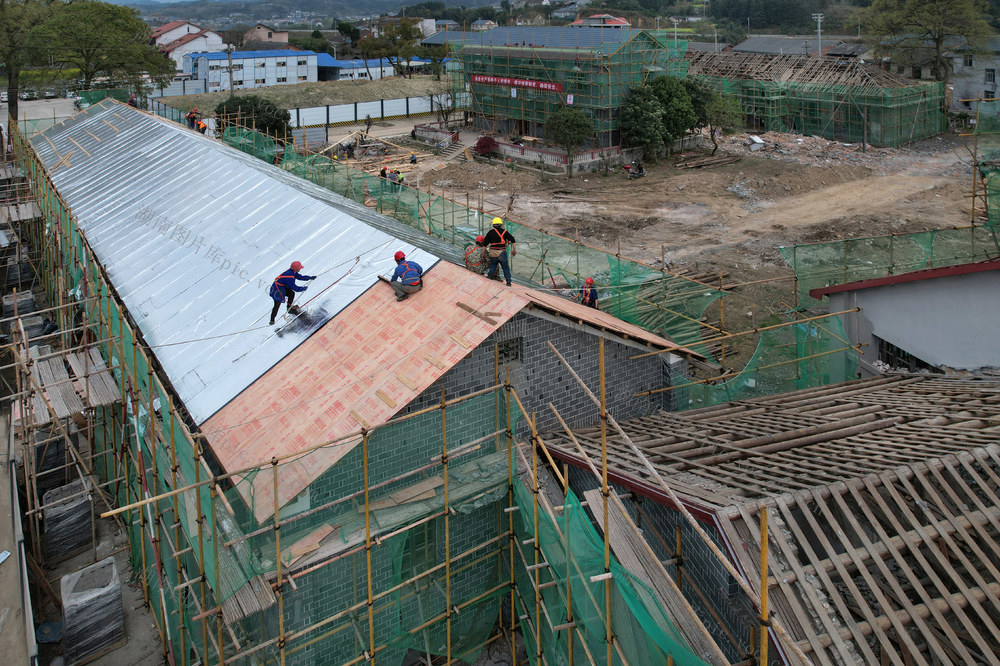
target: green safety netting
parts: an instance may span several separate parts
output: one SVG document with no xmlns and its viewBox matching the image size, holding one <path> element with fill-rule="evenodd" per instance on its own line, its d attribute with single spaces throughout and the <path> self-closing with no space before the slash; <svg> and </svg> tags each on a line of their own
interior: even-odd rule
<svg viewBox="0 0 1000 666">
<path fill-rule="evenodd" d="M 697 408 L 764 395 L 773 395 L 811 387 L 843 382 L 856 378 L 858 360 L 856 351 L 852 348 L 838 315 L 762 332 L 755 354 L 742 372 L 721 384 L 681 384 L 676 389 L 679 408 Z"/>
<path fill-rule="evenodd" d="M 781 80 L 766 81 L 701 74 L 694 74 L 696 78 L 723 95 L 736 96 L 746 116 L 748 128 L 762 131 L 792 132 L 878 146 L 897 146 L 940 134 L 946 129 L 947 120 L 942 111 L 943 95 L 941 83 L 920 83 L 900 88 L 851 85 L 833 85 Z"/>
<path fill-rule="evenodd" d="M 246 153 L 273 164 L 278 153 L 278 142 L 274 139 L 259 132 L 234 126 L 229 126 L 224 129 L 222 136 L 222 141 Z"/>
<path fill-rule="evenodd" d="M 910 272 L 923 269 L 968 263 L 994 258 L 1000 255 L 1000 248 L 995 227 L 992 223 L 987 225 L 885 236 L 841 240 L 827 243 L 782 247 L 778 249 L 796 272 L 799 295 L 799 305 L 807 308 L 820 304 L 808 294 L 812 289 Z M 988 188 L 1000 183 L 993 175 L 988 181 Z M 991 196 L 991 211 L 995 204 Z"/>
<path fill-rule="evenodd" d="M 540 569 L 537 581 L 544 606 L 539 614 L 534 594 L 536 581 L 524 564 L 533 565 L 535 529 L 532 491 L 520 479 L 514 483 L 515 498 L 519 510 L 514 513 L 515 532 L 522 547 L 526 563 L 520 563 L 521 556 L 515 551 L 515 574 L 517 597 L 516 613 L 523 618 L 521 629 L 532 664 L 569 664 L 570 636 L 575 661 L 607 664 L 606 615 L 611 614 L 612 632 L 625 658 L 612 649 L 612 664 L 663 666 L 670 659 L 679 666 L 705 664 L 690 648 L 649 587 L 611 557 L 610 568 L 612 575 L 610 609 L 606 604 L 604 584 L 591 582 L 591 577 L 605 573 L 603 543 L 576 496 L 570 489 L 567 493 L 562 514 L 557 520 L 544 511 L 538 511 L 538 532 L 539 560 L 548 564 Z M 573 630 L 568 631 L 567 597 L 571 600 Z"/>
<path fill-rule="evenodd" d="M 977 109 L 975 117 L 975 124 L 973 128 L 973 132 L 978 135 L 1000 133 L 1000 101 L 981 101 L 977 103 Z"/>
<path fill-rule="evenodd" d="M 84 90 L 78 92 L 77 94 L 81 102 L 88 105 L 93 105 L 107 98 L 112 98 L 122 102 L 127 102 L 130 92 L 128 89 L 120 88 L 106 89 Z"/>
</svg>

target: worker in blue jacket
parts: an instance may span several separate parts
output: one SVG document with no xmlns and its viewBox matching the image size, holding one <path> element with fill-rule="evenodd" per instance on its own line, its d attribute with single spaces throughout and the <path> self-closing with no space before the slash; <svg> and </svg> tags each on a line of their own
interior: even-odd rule
<svg viewBox="0 0 1000 666">
<path fill-rule="evenodd" d="M 391 278 L 390 283 L 394 290 L 397 296 L 397 301 L 404 301 L 410 294 L 418 292 L 422 287 L 422 267 L 415 262 L 406 260 L 405 255 L 402 251 L 397 251 L 394 256 L 397 266 Z"/>
<path fill-rule="evenodd" d="M 300 286 L 296 285 L 296 280 L 309 281 L 316 280 L 316 276 L 303 275 L 298 272 L 304 267 L 300 261 L 294 261 L 286 271 L 273 280 L 270 290 L 270 295 L 274 302 L 269 323 L 273 325 L 281 303 L 287 299 L 287 312 L 295 315 L 298 311 L 298 307 L 293 305 L 294 296 L 296 292 L 306 291 L 306 285 Z"/>
</svg>

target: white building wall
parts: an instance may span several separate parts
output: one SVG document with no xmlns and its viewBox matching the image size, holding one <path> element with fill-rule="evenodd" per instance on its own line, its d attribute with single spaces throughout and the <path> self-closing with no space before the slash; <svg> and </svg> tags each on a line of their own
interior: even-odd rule
<svg viewBox="0 0 1000 666">
<path fill-rule="evenodd" d="M 965 103 L 960 100 L 981 98 L 986 99 L 1000 97 L 998 82 L 1000 78 L 1000 55 L 991 50 L 985 50 L 980 52 L 968 54 L 971 59 L 971 65 L 966 64 L 968 60 L 966 54 L 959 54 L 952 59 L 953 73 L 951 77 L 952 93 L 951 109 L 957 111 L 964 111 L 974 115 L 976 111 L 976 102 Z"/>
<path fill-rule="evenodd" d="M 234 89 L 250 89 L 307 82 L 316 82 L 318 78 L 317 56 L 289 50 L 288 55 L 252 58 L 233 58 L 232 63 L 233 68 L 232 79 Z M 213 92 L 230 89 L 229 64 L 227 59 L 214 59 L 200 58 L 196 78 L 207 79 L 208 91 Z M 185 61 L 191 61 L 189 56 Z"/>
<path fill-rule="evenodd" d="M 156 44 L 162 46 L 174 41 L 182 37 L 187 34 L 196 33 L 202 29 L 190 23 L 186 23 L 163 34 L 156 39 Z"/>
<path fill-rule="evenodd" d="M 877 372 L 872 365 L 877 358 L 878 350 L 872 336 L 876 336 L 932 365 L 971 370 L 987 367 L 1000 367 L 1000 357 L 993 332 L 1000 329 L 1000 308 L 991 306 L 1000 291 L 1000 271 L 989 271 L 830 294 L 830 311 L 841 311 L 858 307 L 860 312 L 840 316 L 851 344 L 864 344 L 861 360 L 862 373 L 868 376 Z"/>
<path fill-rule="evenodd" d="M 175 60 L 177 71 L 184 71 L 184 56 L 193 53 L 202 53 L 222 50 L 224 45 L 222 38 L 216 33 L 207 33 L 173 50 L 170 54 L 171 59 Z"/>
</svg>

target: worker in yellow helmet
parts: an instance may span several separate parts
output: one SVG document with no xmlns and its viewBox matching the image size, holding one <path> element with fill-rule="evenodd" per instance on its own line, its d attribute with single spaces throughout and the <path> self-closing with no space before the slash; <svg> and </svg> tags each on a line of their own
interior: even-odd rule
<svg viewBox="0 0 1000 666">
<path fill-rule="evenodd" d="M 485 241 L 490 259 L 489 278 L 495 278 L 498 273 L 498 268 L 502 268 L 506 285 L 511 286 L 511 275 L 507 253 L 508 245 L 511 250 L 511 257 L 516 256 L 516 239 L 503 226 L 504 222 L 499 216 L 492 219 L 492 228 L 485 236 Z"/>
</svg>

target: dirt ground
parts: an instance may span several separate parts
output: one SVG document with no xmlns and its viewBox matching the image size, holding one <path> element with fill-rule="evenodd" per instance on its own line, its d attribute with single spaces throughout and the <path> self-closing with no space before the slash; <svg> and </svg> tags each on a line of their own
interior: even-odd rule
<svg viewBox="0 0 1000 666">
<path fill-rule="evenodd" d="M 431 76 L 416 76 L 408 78 L 394 76 L 372 81 L 364 80 L 306 83 L 273 86 L 239 91 L 243 94 L 257 95 L 266 98 L 281 108 L 290 109 L 371 101 L 436 94 L 448 90 L 448 80 L 437 81 Z M 196 106 L 202 109 L 212 109 L 230 95 L 228 91 L 162 98 L 163 103 L 184 111 Z"/>
<path fill-rule="evenodd" d="M 646 165 L 647 177 L 629 181 L 621 171 L 577 176 L 569 179 L 485 164 L 451 163 L 443 169 L 414 174 L 423 182 L 456 194 L 459 201 L 467 191 L 475 201 L 481 188 L 488 208 L 504 210 L 511 192 L 516 193 L 508 218 L 616 252 L 620 243 L 621 255 L 658 266 L 662 255 L 669 270 L 684 269 L 725 274 L 725 285 L 773 279 L 780 280 L 737 289 L 726 302 L 726 329 L 739 330 L 763 324 L 793 303 L 792 272 L 777 250 L 781 246 L 919 231 L 970 224 L 971 154 L 964 138 L 950 134 L 895 149 L 868 149 L 818 138 L 779 134 L 763 134 L 767 150 L 750 153 L 744 134 L 725 139 L 718 153 L 739 156 L 737 163 L 706 169 L 678 169 L 673 164 L 676 158 Z M 707 320 L 720 315 L 709 310 Z M 752 349 L 751 339 L 740 345 Z"/>
</svg>

